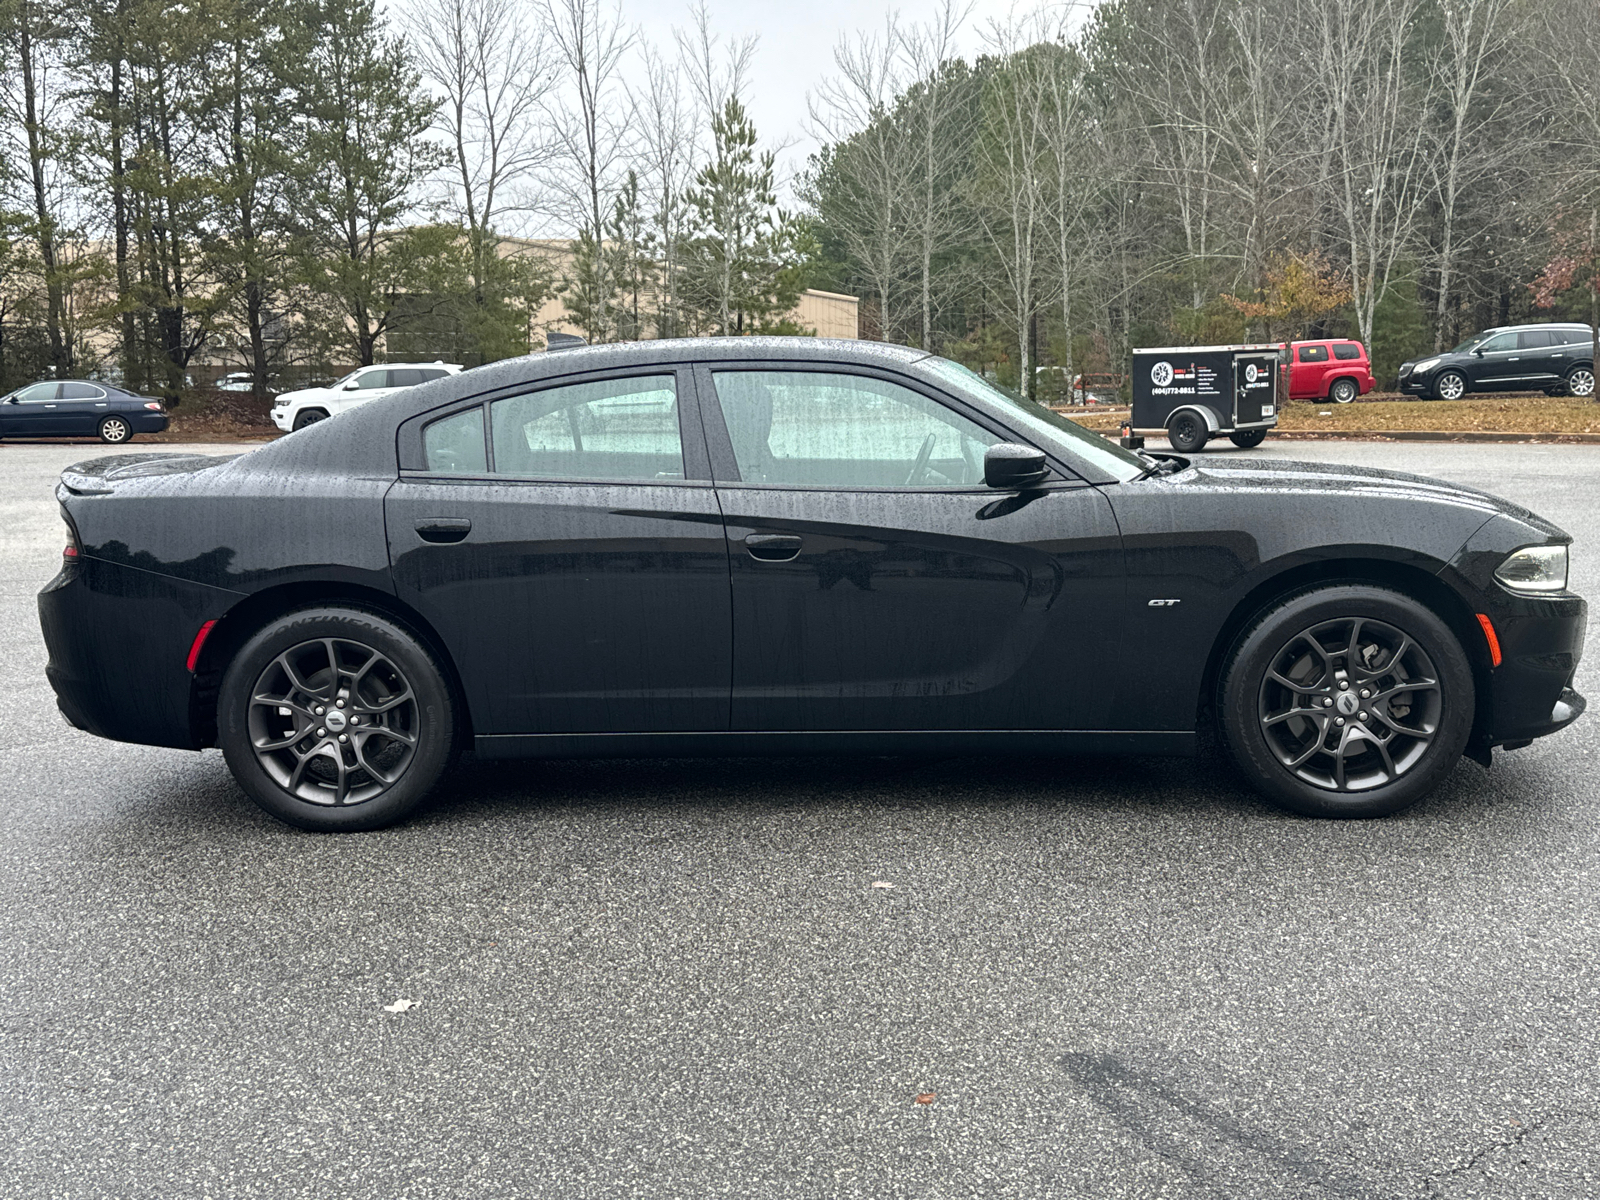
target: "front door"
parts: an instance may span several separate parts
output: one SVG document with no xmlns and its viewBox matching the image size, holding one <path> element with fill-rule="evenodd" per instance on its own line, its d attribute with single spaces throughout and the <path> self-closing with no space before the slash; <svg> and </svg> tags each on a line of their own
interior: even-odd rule
<svg viewBox="0 0 1600 1200">
<path fill-rule="evenodd" d="M 1120 540 L 1108 503 L 1095 488 L 1065 477 L 1032 493 L 998 492 L 982 485 L 984 449 L 1011 437 L 911 381 L 879 375 L 787 367 L 757 370 L 731 366 L 702 372 L 701 396 L 715 393 L 723 421 L 708 409 L 707 428 L 727 531 L 733 602 L 733 729 L 743 731 L 1051 730 L 1101 728 L 1117 685 L 1112 642 L 1091 629 L 1122 609 L 1123 575 Z"/>
<path fill-rule="evenodd" d="M 1517 331 L 1494 335 L 1476 348 L 1467 363 L 1467 370 L 1474 390 L 1511 390 L 1523 383 L 1526 374 Z"/>
<path fill-rule="evenodd" d="M 432 419 L 422 430 L 422 470 L 405 470 L 385 502 L 392 568 L 399 595 L 424 615 L 439 633 L 460 672 L 477 735 L 726 730 L 730 679 L 730 603 L 725 543 L 695 407 L 679 405 L 679 374 L 669 367 L 627 376 L 593 377 L 492 399 Z"/>
<path fill-rule="evenodd" d="M 66 435 L 73 432 L 70 415 L 59 398 L 62 385 L 56 382 L 40 382 L 21 389 L 0 406 L 0 434 L 17 437 L 48 436 Z"/>
</svg>

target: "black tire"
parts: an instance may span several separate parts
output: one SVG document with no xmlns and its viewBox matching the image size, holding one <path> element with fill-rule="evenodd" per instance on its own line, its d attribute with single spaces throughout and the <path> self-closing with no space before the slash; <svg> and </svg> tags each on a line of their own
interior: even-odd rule
<svg viewBox="0 0 1600 1200">
<path fill-rule="evenodd" d="M 1355 381 L 1347 377 L 1336 380 L 1330 389 L 1329 398 L 1333 403 L 1346 404 L 1353 402 L 1359 394 Z"/>
<path fill-rule="evenodd" d="M 122 444 L 132 440 L 133 432 L 128 418 L 113 414 L 103 418 L 98 424 L 98 435 L 103 442 L 110 444 Z"/>
<path fill-rule="evenodd" d="M 1229 440 L 1236 446 L 1242 449 L 1252 449 L 1261 445 L 1265 439 L 1267 432 L 1266 428 L 1236 432 L 1229 435 Z"/>
<path fill-rule="evenodd" d="M 1209 437 L 1209 430 L 1206 421 L 1198 414 L 1191 410 L 1183 410 L 1171 416 L 1167 425 L 1168 440 L 1173 450 L 1182 454 L 1194 453 L 1202 449 Z"/>
<path fill-rule="evenodd" d="M 1258 791 L 1283 808 L 1308 816 L 1362 818 L 1388 815 L 1412 805 L 1432 791 L 1462 756 L 1470 733 L 1476 704 L 1472 670 L 1459 640 L 1434 612 L 1408 596 L 1370 584 L 1325 585 L 1286 597 L 1255 618 L 1238 639 L 1222 674 L 1218 707 L 1222 736 L 1235 762 Z M 1361 661 L 1350 668 L 1352 643 Z"/>
<path fill-rule="evenodd" d="M 293 430 L 297 431 L 327 418 L 328 414 L 324 410 L 313 408 L 303 410 L 297 414 L 293 423 Z"/>
<path fill-rule="evenodd" d="M 224 674 L 218 702 L 219 741 L 234 778 L 261 808 L 291 825 L 323 833 L 376 830 L 401 820 L 421 803 L 450 762 L 456 733 L 453 697 L 438 662 L 415 637 L 386 618 L 354 608 L 323 607 L 286 614 L 261 629 L 238 651 Z"/>
<path fill-rule="evenodd" d="M 1596 396 L 1596 376 L 1593 368 L 1585 365 L 1579 365 L 1568 373 L 1564 381 L 1564 393 L 1577 398 L 1592 399 Z"/>
<path fill-rule="evenodd" d="M 1461 399 L 1470 391 L 1465 376 L 1456 371 L 1446 371 L 1436 379 L 1433 388 L 1434 399 L 1450 401 Z"/>
</svg>

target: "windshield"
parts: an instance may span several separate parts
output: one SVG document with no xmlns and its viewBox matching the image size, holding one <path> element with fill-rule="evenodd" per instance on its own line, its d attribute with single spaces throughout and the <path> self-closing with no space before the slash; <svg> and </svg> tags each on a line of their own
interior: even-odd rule
<svg viewBox="0 0 1600 1200">
<path fill-rule="evenodd" d="M 1026 430 L 1040 434 L 1045 442 L 1069 442 L 1067 450 L 1121 481 L 1129 481 L 1142 474 L 1149 464 L 1146 460 L 1045 407 L 1001 388 L 966 367 L 948 359 L 929 357 L 918 362 L 917 366 L 928 368 L 957 390 L 1002 403 Z"/>
<path fill-rule="evenodd" d="M 1464 353 L 1469 351 L 1476 345 L 1487 337 L 1487 333 L 1477 333 L 1450 350 L 1448 353 Z"/>
</svg>

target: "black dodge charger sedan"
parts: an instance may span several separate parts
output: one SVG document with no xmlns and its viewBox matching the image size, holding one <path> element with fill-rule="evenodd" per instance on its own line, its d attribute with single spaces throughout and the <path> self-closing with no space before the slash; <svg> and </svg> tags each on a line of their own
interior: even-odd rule
<svg viewBox="0 0 1600 1200">
<path fill-rule="evenodd" d="M 70 436 L 96 437 L 113 445 L 128 442 L 136 433 L 156 433 L 167 429 L 168 419 L 161 401 L 106 384 L 87 380 L 51 380 L 28 385 L 0 398 L 0 436 L 23 437 L 47 437 Z"/>
<path fill-rule="evenodd" d="M 1424 797 L 1464 754 L 1480 761 L 1568 725 L 1585 707 L 1570 686 L 1584 636 L 1586 603 L 1567 589 L 1568 535 L 1528 511 L 1484 493 L 1408 475 L 1334 466 L 1135 455 L 932 354 L 865 343 L 753 338 L 642 343 L 547 352 L 449 377 L 352 410 L 238 458 L 125 454 L 64 471 L 58 490 L 68 538 L 62 570 L 39 597 L 51 682 L 71 724 L 107 738 L 188 749 L 219 745 L 241 786 L 270 813 L 309 830 L 375 829 L 411 812 L 462 748 L 487 757 L 622 755 L 959 752 L 1191 754 L 1212 731 L 1263 794 L 1298 813 L 1337 816 L 1385 815 Z"/>
</svg>

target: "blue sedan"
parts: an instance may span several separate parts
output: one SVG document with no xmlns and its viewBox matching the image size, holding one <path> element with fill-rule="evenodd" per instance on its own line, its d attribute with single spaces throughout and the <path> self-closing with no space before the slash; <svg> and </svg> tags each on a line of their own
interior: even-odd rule
<svg viewBox="0 0 1600 1200">
<path fill-rule="evenodd" d="M 137 433 L 157 433 L 166 430 L 169 421 L 160 401 L 102 383 L 77 380 L 39 382 L 25 386 L 0 399 L 0 436 L 17 437 L 97 436 L 106 443 L 117 444 L 127 442 Z"/>
</svg>

